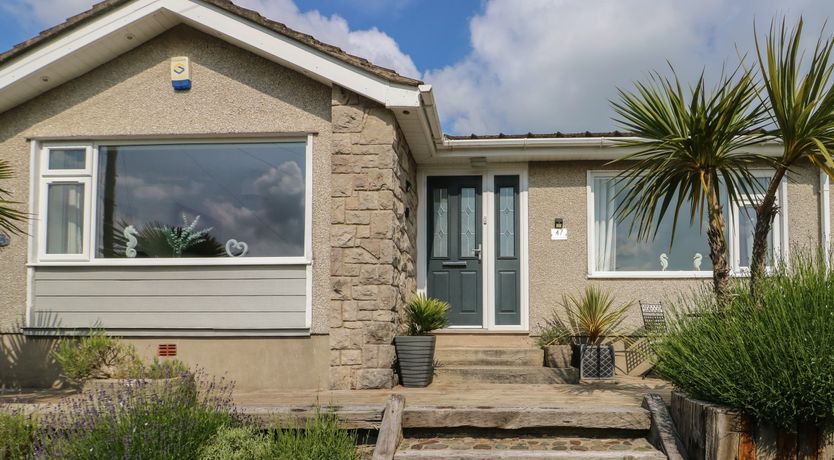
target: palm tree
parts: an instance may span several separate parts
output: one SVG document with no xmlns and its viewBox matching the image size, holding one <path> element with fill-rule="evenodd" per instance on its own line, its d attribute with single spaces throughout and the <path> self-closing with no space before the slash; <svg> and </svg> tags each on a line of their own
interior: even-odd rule
<svg viewBox="0 0 834 460">
<path fill-rule="evenodd" d="M 11 192 L 0 186 L 0 230 L 14 234 L 21 234 L 25 232 L 17 225 L 26 221 L 27 215 L 14 207 L 20 203 L 14 201 L 10 201 Z M 0 159 L 0 181 L 10 180 L 14 175 L 10 164 L 7 160 Z"/>
<path fill-rule="evenodd" d="M 777 211 L 776 198 L 779 186 L 789 168 L 804 157 L 830 176 L 834 178 L 834 164 L 830 151 L 834 143 L 834 87 L 830 78 L 834 67 L 831 61 L 834 38 L 820 34 L 810 61 L 803 63 L 803 51 L 800 47 L 803 24 L 801 17 L 796 26 L 788 31 L 784 18 L 779 26 L 772 22 L 762 45 L 754 26 L 759 70 L 761 74 L 763 93 L 761 97 L 766 107 L 769 120 L 776 128 L 772 134 L 783 143 L 783 155 L 776 161 L 774 173 L 763 197 L 756 210 L 757 220 L 755 228 L 751 265 L 751 288 L 755 293 L 755 285 L 763 274 L 768 245 L 768 237 Z"/>
<path fill-rule="evenodd" d="M 755 162 L 766 160 L 763 156 L 746 152 L 745 148 L 761 140 L 761 135 L 753 133 L 762 123 L 762 112 L 751 73 L 738 68 L 728 76 L 723 73 L 716 88 L 711 91 L 706 90 L 703 71 L 695 87 L 685 92 L 673 68 L 671 79 L 654 72 L 648 83 L 635 83 L 636 93 L 618 89 L 620 100 L 611 104 L 619 117 L 616 122 L 637 137 L 624 143 L 638 150 L 614 161 L 625 163 L 627 168 L 617 176 L 620 203 L 615 212 L 620 221 L 631 219 L 630 231 L 642 240 L 656 237 L 661 221 L 671 209 L 674 216 L 670 246 L 674 243 L 677 219 L 682 212 L 688 213 L 691 224 L 708 217 L 707 236 L 713 268 L 713 288 L 719 299 L 724 299 L 728 293 L 729 270 L 721 188 L 730 201 L 753 194 L 758 184 L 748 168 Z"/>
</svg>

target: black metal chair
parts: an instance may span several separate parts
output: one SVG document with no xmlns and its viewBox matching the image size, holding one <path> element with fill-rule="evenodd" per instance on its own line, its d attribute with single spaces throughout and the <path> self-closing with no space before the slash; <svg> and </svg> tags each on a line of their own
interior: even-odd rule
<svg viewBox="0 0 834 460">
<path fill-rule="evenodd" d="M 645 331 L 650 334 L 652 333 L 665 332 L 667 328 L 667 326 L 664 309 L 662 303 L 645 303 L 641 301 L 640 305 Z"/>
<path fill-rule="evenodd" d="M 647 336 L 651 334 L 666 332 L 667 328 L 665 313 L 662 303 L 646 303 L 641 301 L 640 305 L 644 326 L 644 330 Z M 648 337 L 643 342 L 642 350 L 645 354 L 641 358 L 645 359 L 654 353 L 651 347 L 651 343 Z M 655 368 L 652 366 L 640 375 L 644 378 Z"/>
</svg>

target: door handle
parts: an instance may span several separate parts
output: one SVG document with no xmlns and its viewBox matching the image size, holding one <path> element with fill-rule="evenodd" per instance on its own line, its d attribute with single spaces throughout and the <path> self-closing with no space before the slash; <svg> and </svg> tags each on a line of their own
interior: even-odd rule
<svg viewBox="0 0 834 460">
<path fill-rule="evenodd" d="M 482 252 L 483 252 L 481 243 L 479 244 L 477 248 L 473 250 L 474 255 L 476 256 L 479 262 L 482 260 Z"/>
</svg>

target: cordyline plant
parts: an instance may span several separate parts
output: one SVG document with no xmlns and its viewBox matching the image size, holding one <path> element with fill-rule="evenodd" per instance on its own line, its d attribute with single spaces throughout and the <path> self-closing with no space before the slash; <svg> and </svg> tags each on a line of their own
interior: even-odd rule
<svg viewBox="0 0 834 460">
<path fill-rule="evenodd" d="M 784 18 L 779 24 L 772 22 L 769 31 L 761 42 L 754 26 L 758 64 L 762 79 L 761 100 L 765 103 L 769 120 L 776 128 L 772 134 L 783 143 L 783 153 L 776 163 L 774 173 L 763 197 L 756 210 L 757 220 L 755 228 L 751 264 L 751 292 L 755 292 L 758 281 L 763 276 L 768 250 L 768 237 L 777 211 L 776 198 L 779 186 L 788 170 L 801 159 L 806 159 L 834 178 L 834 162 L 830 151 L 834 148 L 834 87 L 831 77 L 834 66 L 831 59 L 834 48 L 834 37 L 824 37 L 824 30 L 818 38 L 810 61 L 803 62 L 804 51 L 800 46 L 804 21 L 800 18 L 796 26 L 788 30 Z"/>
<path fill-rule="evenodd" d="M 590 284 L 579 298 L 572 295 L 564 295 L 560 304 L 568 314 L 569 322 L 576 336 L 587 337 L 588 343 L 592 345 L 600 344 L 605 338 L 618 334 L 620 325 L 623 321 L 631 303 L 616 307 L 614 305 L 614 300 L 610 293 L 601 290 Z"/>
<path fill-rule="evenodd" d="M 664 217 L 673 213 L 673 222 L 670 248 L 673 243 L 679 214 L 686 213 L 693 224 L 707 216 L 707 236 L 713 268 L 713 288 L 719 299 L 727 296 L 730 270 L 727 258 L 726 225 L 724 218 L 721 188 L 731 202 L 751 195 L 761 187 L 749 169 L 754 163 L 768 160 L 763 156 L 747 152 L 746 148 L 761 140 L 761 135 L 752 132 L 763 122 L 763 107 L 758 101 L 752 74 L 739 68 L 729 75 L 722 74 L 717 87 L 707 90 L 703 72 L 694 87 L 684 90 L 673 68 L 671 79 L 654 72 L 647 83 L 637 82 L 635 92 L 619 90 L 620 101 L 611 103 L 619 118 L 615 121 L 636 137 L 622 143 L 637 150 L 611 163 L 625 163 L 625 169 L 616 177 L 619 203 L 615 212 L 620 221 L 631 221 L 630 232 L 645 240 L 655 238 Z"/>
</svg>

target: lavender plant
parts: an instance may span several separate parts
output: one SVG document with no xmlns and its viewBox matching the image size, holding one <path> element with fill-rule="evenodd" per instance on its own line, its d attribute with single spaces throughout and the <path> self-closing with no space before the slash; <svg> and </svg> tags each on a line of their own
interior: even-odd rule
<svg viewBox="0 0 834 460">
<path fill-rule="evenodd" d="M 19 410 L 3 408 L 0 408 L 0 459 L 19 459 L 30 458 L 37 429 L 37 421 L 30 416 L 25 414 Z"/>
<path fill-rule="evenodd" d="M 161 381 L 136 380 L 125 386 L 111 388 L 65 400 L 43 416 L 43 429 L 36 443 L 35 459 L 181 459 L 186 460 L 198 458 L 200 449 L 222 426 L 236 426 L 243 423 L 243 418 L 232 403 L 232 384 L 222 379 L 209 378 L 201 371 L 196 371 L 193 385 L 183 384 L 184 379 L 168 379 Z"/>
</svg>

